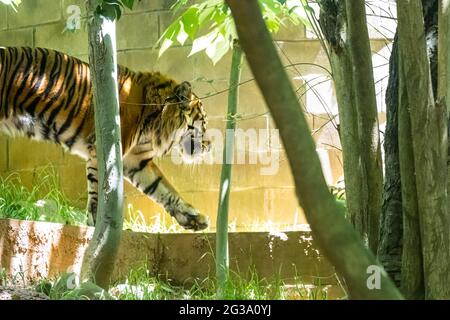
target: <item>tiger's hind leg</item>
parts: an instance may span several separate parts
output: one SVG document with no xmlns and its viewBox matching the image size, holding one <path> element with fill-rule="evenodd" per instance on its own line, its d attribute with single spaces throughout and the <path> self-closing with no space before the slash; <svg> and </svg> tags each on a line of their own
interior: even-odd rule
<svg viewBox="0 0 450 320">
<path fill-rule="evenodd" d="M 157 166 L 151 160 L 151 158 L 143 158 L 137 155 L 129 154 L 124 159 L 124 174 L 127 180 L 129 181 L 137 188 L 153 200 L 164 207 L 168 213 L 176 219 L 178 223 L 186 229 L 191 229 L 195 231 L 202 230 L 208 227 L 208 218 L 200 213 L 180 196 L 164 176 Z"/>
<path fill-rule="evenodd" d="M 94 226 L 97 219 L 98 195 L 98 179 L 97 160 L 94 153 L 88 160 L 86 164 L 86 172 L 87 180 L 88 196 L 87 207 L 88 221 L 88 225 Z"/>
</svg>

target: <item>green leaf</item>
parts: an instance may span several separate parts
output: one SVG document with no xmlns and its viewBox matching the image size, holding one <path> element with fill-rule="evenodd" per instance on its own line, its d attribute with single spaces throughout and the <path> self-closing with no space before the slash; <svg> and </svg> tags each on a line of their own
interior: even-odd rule
<svg viewBox="0 0 450 320">
<path fill-rule="evenodd" d="M 117 17 L 117 13 L 116 9 L 114 5 L 107 4 L 105 3 L 100 9 L 100 14 L 110 20 L 115 20 Z"/>
<path fill-rule="evenodd" d="M 13 10 L 17 12 L 17 8 L 20 4 L 23 1 L 21 0 L 0 0 L 0 2 L 6 4 L 4 5 L 8 5 L 11 6 Z"/>
<path fill-rule="evenodd" d="M 185 27 L 182 21 L 180 21 L 180 29 L 178 33 L 176 38 L 178 42 L 182 45 L 184 45 L 185 42 L 189 37 L 188 33 L 185 31 Z"/>
<path fill-rule="evenodd" d="M 282 8 L 281 4 L 277 1 L 271 0 L 259 0 L 260 3 L 262 8 L 263 14 L 263 15 L 267 15 L 270 14 L 271 16 L 275 16 L 280 14 L 282 12 Z"/>
<path fill-rule="evenodd" d="M 203 9 L 201 8 L 199 12 L 198 21 L 199 26 L 203 26 L 207 21 L 211 21 L 213 16 L 214 12 L 216 9 L 215 7 L 206 7 Z"/>
<path fill-rule="evenodd" d="M 116 19 L 119 20 L 121 18 L 122 10 L 120 7 L 116 6 L 115 8 L 116 12 Z"/>
<path fill-rule="evenodd" d="M 189 55 L 190 57 L 194 54 L 204 50 L 210 46 L 211 46 L 213 42 L 216 38 L 218 34 L 218 30 L 214 28 L 214 30 L 206 35 L 200 37 L 194 40 L 192 45 L 192 49 Z"/>
<path fill-rule="evenodd" d="M 180 21 L 178 18 L 177 20 L 172 23 L 166 30 L 158 41 L 157 44 L 161 43 L 162 40 L 162 42 L 161 47 L 159 51 L 159 57 L 169 48 L 171 47 L 177 38 L 181 28 Z"/>
<path fill-rule="evenodd" d="M 191 39 L 194 39 L 199 27 L 199 9 L 196 7 L 191 7 L 182 15 L 181 20 L 183 24 L 184 30 L 188 35 Z"/>
<path fill-rule="evenodd" d="M 224 34 L 225 38 L 229 40 L 230 44 L 231 43 L 236 39 L 238 39 L 237 31 L 233 20 L 232 17 L 228 17 L 228 18 L 224 23 L 224 25 L 222 33 Z"/>
<path fill-rule="evenodd" d="M 167 39 L 174 40 L 175 40 L 178 35 L 178 34 L 180 31 L 181 26 L 179 22 L 181 21 L 178 18 L 176 21 L 169 26 L 165 32 L 162 37 Z"/>
<path fill-rule="evenodd" d="M 205 51 L 207 55 L 212 61 L 214 65 L 227 53 L 230 47 L 230 43 L 220 32 L 211 44 Z"/>
<path fill-rule="evenodd" d="M 280 23 L 278 21 L 270 19 L 265 19 L 267 28 L 268 28 L 271 33 L 275 33 L 278 32 L 280 25 Z"/>
<path fill-rule="evenodd" d="M 164 52 L 171 47 L 174 42 L 173 41 L 169 39 L 165 39 L 162 44 L 160 49 L 159 52 L 158 58 L 161 57 Z"/>
<path fill-rule="evenodd" d="M 215 11 L 214 11 L 212 16 L 211 17 L 212 20 L 218 25 L 222 24 L 227 17 L 228 15 L 227 13 L 223 11 L 223 7 L 217 7 Z"/>
<path fill-rule="evenodd" d="M 99 14 L 112 21 L 120 19 L 122 12 L 122 4 L 123 3 L 118 0 L 103 0 L 103 1 L 99 7 L 97 7 L 96 14 Z"/>
<path fill-rule="evenodd" d="M 122 0 L 123 5 L 127 8 L 131 10 L 132 9 L 134 4 L 134 0 Z"/>
</svg>

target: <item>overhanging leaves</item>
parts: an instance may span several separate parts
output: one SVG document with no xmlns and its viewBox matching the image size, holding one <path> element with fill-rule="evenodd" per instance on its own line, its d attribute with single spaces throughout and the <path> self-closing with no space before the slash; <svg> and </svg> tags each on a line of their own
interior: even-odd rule
<svg viewBox="0 0 450 320">
<path fill-rule="evenodd" d="M 159 57 L 176 42 L 183 46 L 188 38 L 194 40 L 189 56 L 204 51 L 215 65 L 232 47 L 233 42 L 237 36 L 230 10 L 223 0 L 208 0 L 198 4 L 193 4 L 172 22 L 157 42 L 160 46 Z M 277 32 L 285 19 L 295 24 L 300 24 L 309 25 L 309 22 L 304 12 L 305 0 L 259 0 L 260 6 L 267 26 L 271 32 Z M 188 4 L 189 0 L 179 0 L 172 6 L 172 10 L 177 11 Z"/>
</svg>

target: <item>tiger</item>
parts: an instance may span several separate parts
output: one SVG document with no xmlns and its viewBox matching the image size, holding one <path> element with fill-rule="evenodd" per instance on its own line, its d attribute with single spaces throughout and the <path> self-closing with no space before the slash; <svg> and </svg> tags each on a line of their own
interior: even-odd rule
<svg viewBox="0 0 450 320">
<path fill-rule="evenodd" d="M 0 47 L 0 130 L 10 136 L 23 135 L 31 139 L 48 141 L 58 144 L 71 153 L 83 158 L 86 162 L 88 225 L 95 225 L 97 218 L 98 194 L 98 176 L 94 120 L 93 92 L 89 64 L 69 55 L 52 49 L 23 47 Z M 195 231 L 202 230 L 208 227 L 209 219 L 185 200 L 170 183 L 156 164 L 154 160 L 165 155 L 176 146 L 186 160 L 194 160 L 209 152 L 211 142 L 206 138 L 207 116 L 201 100 L 192 91 L 192 86 L 188 81 L 178 82 L 158 72 L 136 72 L 118 64 L 117 83 L 119 96 L 123 170 L 125 179 L 147 196 L 162 206 L 182 227 Z"/>
</svg>

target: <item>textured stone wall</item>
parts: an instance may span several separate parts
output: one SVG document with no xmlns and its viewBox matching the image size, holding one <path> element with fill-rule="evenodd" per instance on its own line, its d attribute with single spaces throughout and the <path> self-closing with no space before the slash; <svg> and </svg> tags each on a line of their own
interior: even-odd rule
<svg viewBox="0 0 450 320">
<path fill-rule="evenodd" d="M 326 287 L 329 299 L 342 298 L 344 294 L 338 285 L 334 269 L 327 260 L 319 251 L 309 232 L 288 232 L 277 235 L 266 232 L 250 233 L 230 233 L 230 268 L 244 278 L 248 278 L 256 272 L 259 278 L 271 282 L 276 279 L 292 285 L 301 279 L 304 285 L 320 285 Z M 20 279 L 32 283 L 43 278 L 54 278 L 64 272 L 79 272 L 85 251 L 95 228 L 70 226 L 51 223 L 0 219 L 0 268 L 10 277 L 21 275 Z M 195 234 L 153 234 L 124 231 L 112 278 L 113 283 L 123 283 L 131 269 L 146 268 L 151 275 L 170 279 L 173 284 L 190 286 L 196 281 L 200 282 L 207 278 L 214 277 L 214 258 L 215 238 L 213 233 Z"/>
</svg>

